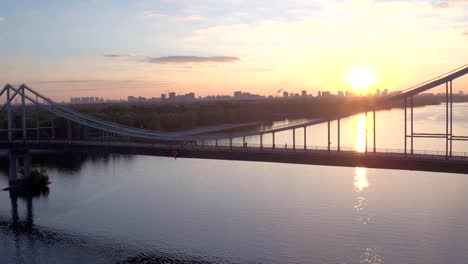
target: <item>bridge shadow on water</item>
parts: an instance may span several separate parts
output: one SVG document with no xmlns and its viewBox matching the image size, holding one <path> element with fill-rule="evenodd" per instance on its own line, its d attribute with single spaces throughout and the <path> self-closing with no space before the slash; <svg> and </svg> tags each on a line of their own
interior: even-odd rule
<svg viewBox="0 0 468 264">
<path fill-rule="evenodd" d="M 25 193 L 9 191 L 9 195 L 11 207 L 10 216 L 0 215 L 0 249 L 4 263 L 116 263 L 120 264 L 147 263 L 163 263 L 176 264 L 181 263 L 198 264 L 221 263 L 233 263 L 216 258 L 216 260 L 195 256 L 189 256 L 179 251 L 172 251 L 166 252 L 149 245 L 133 246 L 116 238 L 78 234 L 68 231 L 35 224 L 34 201 L 38 199 L 47 199 L 50 192 L 48 188 L 32 193 Z"/>
<path fill-rule="evenodd" d="M 76 152 L 75 152 L 50 152 L 46 155 L 38 154 L 32 154 L 32 167 L 40 167 L 44 168 L 57 170 L 59 172 L 65 172 L 59 176 L 72 175 L 81 170 L 84 164 L 88 162 L 93 163 L 97 163 L 106 164 L 111 162 L 112 158 L 116 156 L 130 160 L 133 158 L 131 155 L 125 155 L 105 153 Z M 0 169 L 1 175 L 8 177 L 8 157 L 4 157 L 0 156 Z"/>
</svg>

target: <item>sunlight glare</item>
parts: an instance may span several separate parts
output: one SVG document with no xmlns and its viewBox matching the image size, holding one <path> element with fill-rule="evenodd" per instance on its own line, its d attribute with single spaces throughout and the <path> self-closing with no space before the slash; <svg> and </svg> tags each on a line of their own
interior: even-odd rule
<svg viewBox="0 0 468 264">
<path fill-rule="evenodd" d="M 375 70 L 372 67 L 368 66 L 358 66 L 351 68 L 348 72 L 346 78 L 347 83 L 351 86 L 352 89 L 359 91 L 363 91 L 367 90 L 372 87 L 375 83 L 377 79 L 377 75 Z"/>
</svg>

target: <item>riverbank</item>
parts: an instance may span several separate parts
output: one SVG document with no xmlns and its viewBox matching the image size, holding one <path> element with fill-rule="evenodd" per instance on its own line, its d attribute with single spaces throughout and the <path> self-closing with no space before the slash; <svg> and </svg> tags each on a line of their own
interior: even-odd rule
<svg viewBox="0 0 468 264">
<path fill-rule="evenodd" d="M 239 129 L 258 124 L 265 126 L 271 125 L 275 122 L 286 118 L 295 119 L 314 119 L 331 117 L 342 114 L 350 114 L 364 111 L 374 104 L 378 97 L 370 96 L 340 97 L 336 96 L 320 97 L 299 97 L 288 98 L 274 98 L 255 100 L 207 101 L 148 103 L 133 104 L 129 103 L 73 105 L 71 107 L 83 113 L 105 120 L 128 126 L 158 131 L 184 131 L 188 133 L 208 133 Z M 27 127 L 36 127 L 36 115 L 40 124 L 51 124 L 52 120 L 50 115 L 42 110 L 37 111 L 36 107 L 28 106 L 26 112 L 29 117 Z M 413 103 L 415 107 L 440 104 L 445 101 L 445 95 L 419 95 L 414 97 Z M 68 122 L 62 118 L 55 117 L 53 121 L 55 126 L 55 135 L 62 138 L 67 136 Z M 86 133 L 82 127 L 72 123 L 71 127 L 73 138 L 80 137 Z M 383 106 L 378 110 L 403 107 L 403 102 L 396 102 L 389 105 Z M 468 102 L 468 96 L 460 95 L 454 95 L 454 102 Z M 6 113 L 0 113 L 0 125 L 6 128 Z M 15 116 L 21 116 L 21 109 L 17 107 L 12 111 Z M 15 121 L 14 127 L 21 127 L 20 121 Z"/>
</svg>

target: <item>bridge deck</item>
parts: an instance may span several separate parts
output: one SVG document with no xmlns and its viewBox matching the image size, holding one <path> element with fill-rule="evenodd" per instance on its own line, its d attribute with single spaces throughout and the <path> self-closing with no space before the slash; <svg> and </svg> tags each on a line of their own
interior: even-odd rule
<svg viewBox="0 0 468 264">
<path fill-rule="evenodd" d="M 395 169 L 427 171 L 459 173 L 468 173 L 468 157 L 460 156 L 454 156 L 447 159 L 445 155 L 417 154 L 370 152 L 365 153 L 352 151 L 321 150 L 287 149 L 278 149 L 251 147 L 235 147 L 223 146 L 177 145 L 142 143 L 79 141 L 16 141 L 12 143 L 0 142 L 0 149 L 17 148 L 25 148 L 33 150 L 77 151 L 82 152 L 99 152 L 172 157 L 172 151 L 177 149 L 179 158 L 191 158 L 250 161 L 319 165 Z"/>
</svg>

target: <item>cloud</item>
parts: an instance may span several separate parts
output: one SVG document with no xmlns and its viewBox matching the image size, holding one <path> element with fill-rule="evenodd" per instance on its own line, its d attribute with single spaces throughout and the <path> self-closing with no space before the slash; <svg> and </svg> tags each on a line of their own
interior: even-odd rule
<svg viewBox="0 0 468 264">
<path fill-rule="evenodd" d="M 154 57 L 150 57 L 146 56 L 146 58 L 141 55 L 125 54 L 111 53 L 107 53 L 102 55 L 103 57 L 113 59 L 130 59 L 135 56 L 140 57 L 136 60 L 142 60 L 146 62 L 157 64 L 173 64 L 196 63 L 232 63 L 241 60 L 237 57 L 227 56 L 212 56 L 208 57 L 194 56 L 176 56 Z"/>
<path fill-rule="evenodd" d="M 6 19 L 5 17 L 1 17 L 0 15 L 0 22 L 7 20 Z"/>
<path fill-rule="evenodd" d="M 206 19 L 205 17 L 201 16 L 193 15 L 189 15 L 191 16 L 179 16 L 175 17 L 176 20 L 181 21 L 201 21 Z"/>
<path fill-rule="evenodd" d="M 241 68 L 243 69 L 239 69 L 239 71 L 252 72 L 269 72 L 276 71 L 276 69 L 272 68 Z"/>
<path fill-rule="evenodd" d="M 465 30 L 462 34 L 462 35 L 467 36 L 468 36 L 468 30 Z"/>
<path fill-rule="evenodd" d="M 150 11 L 146 11 L 142 14 L 146 17 L 160 18 L 164 18 L 171 19 L 178 21 L 201 21 L 206 20 L 206 18 L 202 16 L 198 15 L 190 15 L 180 16 L 170 15 L 158 12 Z"/>
<path fill-rule="evenodd" d="M 94 82 L 92 83 L 99 82 L 104 82 L 104 80 L 100 80 L 96 79 L 94 80 L 56 80 L 38 81 L 32 81 L 27 83 L 30 84 L 43 84 L 60 83 L 87 83 Z"/>
<path fill-rule="evenodd" d="M 202 57 L 196 56 L 168 56 L 164 57 L 149 57 L 146 61 L 151 63 L 162 64 L 166 64 L 171 63 L 175 64 L 188 63 L 233 63 L 239 60 L 240 59 L 236 57 L 222 56 Z"/>
<path fill-rule="evenodd" d="M 213 26 L 196 30 L 189 36 L 184 39 L 186 41 L 197 41 L 204 40 L 210 37 L 211 36 L 216 36 L 216 35 L 220 36 L 224 34 L 230 34 L 230 35 L 242 33 L 251 29 L 250 25 L 244 24 L 237 24 L 235 25 L 231 25 Z"/>
<path fill-rule="evenodd" d="M 160 17 L 167 16 L 163 14 L 158 12 L 148 11 L 146 11 L 142 14 L 146 17 Z"/>
<path fill-rule="evenodd" d="M 111 58 L 124 58 L 128 57 L 128 55 L 122 54 L 103 54 L 104 57 Z"/>
<path fill-rule="evenodd" d="M 30 85 L 47 85 L 48 90 L 55 90 L 54 88 L 63 90 L 65 84 L 66 86 L 66 91 L 96 91 L 96 87 L 106 88 L 125 87 L 151 88 L 158 87 L 167 87 L 171 86 L 171 83 L 167 81 L 149 80 L 124 80 L 126 79 L 119 80 L 97 79 L 85 79 L 81 80 L 71 79 L 69 80 L 52 80 L 34 81 L 30 81 L 25 84 Z"/>
<path fill-rule="evenodd" d="M 468 0 L 432 0 L 431 2 L 434 7 L 441 8 L 445 8 L 458 4 L 467 4 L 468 2 Z"/>
<path fill-rule="evenodd" d="M 145 56 L 141 54 L 131 53 L 127 54 L 111 53 L 106 53 L 101 55 L 106 58 L 117 59 L 124 59 L 141 58 Z"/>
</svg>

